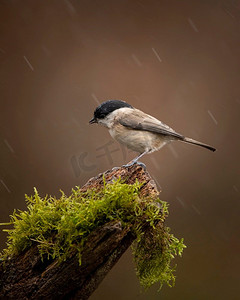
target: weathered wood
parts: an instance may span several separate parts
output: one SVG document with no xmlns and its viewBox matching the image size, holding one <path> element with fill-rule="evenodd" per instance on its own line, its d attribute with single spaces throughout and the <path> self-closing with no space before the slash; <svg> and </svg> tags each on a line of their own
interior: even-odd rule
<svg viewBox="0 0 240 300">
<path fill-rule="evenodd" d="M 3 263 L 0 263 L 0 299 L 87 299 L 94 291 L 109 271 L 131 244 L 135 238 L 130 228 L 123 228 L 119 221 L 112 221 L 100 227 L 90 234 L 82 252 L 82 258 L 80 267 L 76 253 L 73 252 L 71 257 L 65 261 L 60 263 L 56 260 L 41 259 L 36 245 L 27 250 L 26 252 Z M 83 191 L 93 188 L 100 189 L 103 185 L 103 174 L 106 182 L 110 182 L 120 176 L 127 184 L 133 184 L 136 179 L 144 183 L 141 189 L 141 195 L 146 196 L 157 197 L 159 193 L 154 182 L 151 178 L 148 172 L 138 165 L 134 165 L 130 167 L 115 168 L 90 179 L 82 188 Z"/>
</svg>

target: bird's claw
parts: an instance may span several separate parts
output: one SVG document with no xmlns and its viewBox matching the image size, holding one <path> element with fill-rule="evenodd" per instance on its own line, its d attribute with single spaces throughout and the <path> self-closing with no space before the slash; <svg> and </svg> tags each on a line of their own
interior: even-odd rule
<svg viewBox="0 0 240 300">
<path fill-rule="evenodd" d="M 114 167 L 113 166 L 112 171 L 115 171 L 119 169 L 119 167 Z"/>
<path fill-rule="evenodd" d="M 137 161 L 136 164 L 138 164 L 140 166 L 146 171 L 146 165 L 144 163 L 140 162 Z"/>
<path fill-rule="evenodd" d="M 139 165 L 145 170 L 146 170 L 146 165 L 143 163 L 138 161 L 132 160 L 134 161 L 131 161 L 127 164 L 122 166 L 125 167 L 130 167 L 134 165 L 134 164 L 138 164 Z"/>
</svg>

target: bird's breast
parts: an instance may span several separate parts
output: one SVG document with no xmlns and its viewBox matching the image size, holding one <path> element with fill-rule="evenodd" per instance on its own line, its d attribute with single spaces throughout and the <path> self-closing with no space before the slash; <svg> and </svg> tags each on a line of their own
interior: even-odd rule
<svg viewBox="0 0 240 300">
<path fill-rule="evenodd" d="M 158 134 L 153 133 L 146 131 L 136 130 L 127 128 L 119 124 L 118 124 L 109 129 L 109 131 L 110 135 L 116 140 L 120 143 L 126 146 L 130 149 L 137 152 L 142 153 L 146 151 L 148 151 L 152 152 L 158 150 L 164 145 L 166 144 L 166 140 L 161 136 Z"/>
</svg>

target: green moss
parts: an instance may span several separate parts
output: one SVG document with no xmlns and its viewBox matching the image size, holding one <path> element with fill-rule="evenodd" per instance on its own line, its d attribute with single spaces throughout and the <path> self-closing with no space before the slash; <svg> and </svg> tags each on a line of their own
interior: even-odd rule
<svg viewBox="0 0 240 300">
<path fill-rule="evenodd" d="M 157 282 L 161 284 L 166 283 L 171 286 L 175 282 L 174 269 L 170 266 L 171 261 L 177 254 L 181 255 L 184 245 L 182 240 L 180 241 L 169 233 L 169 228 L 163 227 L 163 223 L 168 214 L 168 210 L 166 202 L 140 197 L 140 190 L 141 184 L 137 182 L 132 185 L 124 184 L 120 179 L 110 184 L 105 184 L 101 191 L 90 190 L 86 192 L 81 192 L 79 187 L 74 188 L 71 194 L 68 198 L 63 192 L 59 199 L 52 197 L 41 198 L 36 189 L 34 195 L 30 197 L 26 195 L 27 207 L 27 211 L 14 211 L 9 224 L 13 224 L 13 229 L 8 229 L 8 240 L 7 247 L 1 255 L 2 259 L 17 255 L 37 243 L 39 249 L 40 255 L 58 259 L 62 261 L 70 257 L 73 249 L 77 249 L 80 265 L 82 250 L 89 234 L 98 227 L 112 220 L 117 220 L 121 221 L 122 225 L 130 227 L 135 232 L 137 237 L 136 241 L 132 247 L 138 276 L 141 283 L 144 287 L 148 287 Z M 146 223 L 150 224 L 150 230 L 145 232 Z"/>
</svg>

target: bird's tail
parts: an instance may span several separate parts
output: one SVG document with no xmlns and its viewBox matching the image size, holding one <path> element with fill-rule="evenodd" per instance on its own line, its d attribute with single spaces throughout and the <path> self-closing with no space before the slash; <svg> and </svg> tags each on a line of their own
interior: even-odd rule
<svg viewBox="0 0 240 300">
<path fill-rule="evenodd" d="M 187 137 L 185 137 L 181 140 L 184 142 L 197 145 L 205 148 L 211 150 L 209 151 L 214 151 L 212 152 L 216 151 L 216 148 L 215 148 L 211 146 L 195 140 Z"/>
</svg>

